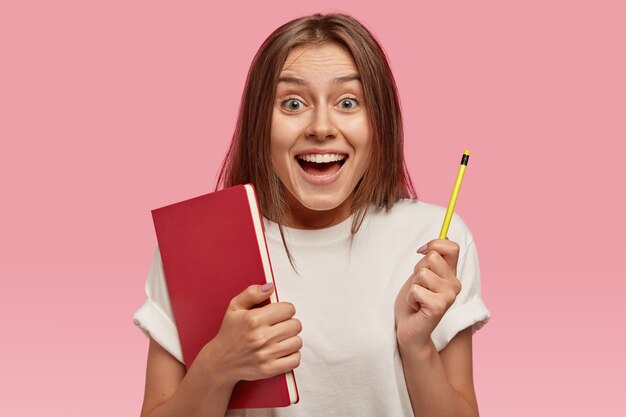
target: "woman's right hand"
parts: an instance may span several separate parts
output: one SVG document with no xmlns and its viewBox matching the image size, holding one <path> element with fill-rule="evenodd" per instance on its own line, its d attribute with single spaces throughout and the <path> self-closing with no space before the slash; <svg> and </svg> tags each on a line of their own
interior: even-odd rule
<svg viewBox="0 0 626 417">
<path fill-rule="evenodd" d="M 295 308 L 292 303 L 284 302 L 271 303 L 260 307 L 253 308 L 269 299 L 274 289 L 271 283 L 264 286 L 252 285 L 232 299 L 225 314 L 220 331 L 202 350 L 200 354 L 217 377 L 224 383 L 233 385 L 241 380 L 249 381 L 267 378 L 290 371 L 299 366 L 302 341 L 298 335 L 302 329 L 300 321 L 294 318 Z"/>
</svg>

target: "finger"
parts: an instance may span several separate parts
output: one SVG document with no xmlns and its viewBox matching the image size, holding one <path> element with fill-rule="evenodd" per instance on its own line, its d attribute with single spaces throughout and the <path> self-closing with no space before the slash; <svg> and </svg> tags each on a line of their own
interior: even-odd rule
<svg viewBox="0 0 626 417">
<path fill-rule="evenodd" d="M 412 285 L 408 295 L 408 301 L 411 306 L 417 310 L 421 310 L 428 315 L 430 314 L 443 315 L 449 306 L 448 297 L 444 295 L 435 293 L 426 288 L 416 284 L 417 285 Z"/>
<path fill-rule="evenodd" d="M 450 280 L 451 279 L 456 278 L 455 271 L 438 252 L 434 251 L 430 251 L 415 265 L 414 272 L 415 272 L 420 268 L 425 267 L 429 269 L 437 275 L 442 278 Z"/>
<path fill-rule="evenodd" d="M 416 310 L 421 310 L 422 306 L 427 307 L 429 303 L 429 299 L 436 295 L 430 290 L 418 284 L 412 284 L 407 294 L 407 302 L 412 308 Z"/>
<path fill-rule="evenodd" d="M 270 327 L 267 334 L 268 338 L 268 343 L 276 343 L 297 335 L 302 331 L 302 326 L 301 322 L 297 319 L 291 319 L 276 324 Z"/>
<path fill-rule="evenodd" d="M 231 299 L 229 306 L 229 310 L 242 310 L 240 309 L 250 310 L 256 305 L 261 303 L 268 299 L 273 292 L 274 288 L 272 283 L 269 283 L 262 286 L 260 285 L 252 285 L 248 287 L 243 291 Z"/>
<path fill-rule="evenodd" d="M 303 344 L 301 337 L 297 336 L 294 336 L 287 339 L 281 341 L 272 345 L 268 353 L 273 358 L 280 358 L 291 354 L 298 351 L 302 348 Z"/>
<path fill-rule="evenodd" d="M 449 291 L 449 283 L 443 278 L 437 274 L 427 267 L 423 266 L 418 268 L 414 274 L 412 283 L 420 285 L 435 293 L 439 293 Z M 446 268 L 449 269 L 449 268 L 446 263 Z"/>
<path fill-rule="evenodd" d="M 440 255 L 456 274 L 456 272 L 459 255 L 460 246 L 456 242 L 446 239 L 434 239 L 418 249 L 418 253 L 424 254 L 424 255 L 431 251 L 435 251 Z"/>
<path fill-rule="evenodd" d="M 288 372 L 296 368 L 300 365 L 301 355 L 300 350 L 293 353 L 284 357 L 274 360 L 274 369 L 277 371 L 275 375 Z"/>
<path fill-rule="evenodd" d="M 286 302 L 278 302 L 276 303 L 272 303 L 254 310 L 254 314 L 255 314 L 260 323 L 266 324 L 270 326 L 291 319 L 296 314 L 296 310 L 293 304 Z"/>
<path fill-rule="evenodd" d="M 297 351 L 283 357 L 269 361 L 260 365 L 256 371 L 260 372 L 259 376 L 244 378 L 247 381 L 270 378 L 277 375 L 286 373 L 299 366 L 301 358 L 300 351 Z"/>
</svg>

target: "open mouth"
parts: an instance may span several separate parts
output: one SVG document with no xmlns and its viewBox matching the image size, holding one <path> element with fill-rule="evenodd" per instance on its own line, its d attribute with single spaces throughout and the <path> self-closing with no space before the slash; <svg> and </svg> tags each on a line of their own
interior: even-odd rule
<svg viewBox="0 0 626 417">
<path fill-rule="evenodd" d="M 298 163 L 307 174 L 319 177 L 324 177 L 332 175 L 339 171 L 348 158 L 348 155 L 344 154 L 308 154 L 304 155 L 297 155 L 296 159 Z"/>
</svg>

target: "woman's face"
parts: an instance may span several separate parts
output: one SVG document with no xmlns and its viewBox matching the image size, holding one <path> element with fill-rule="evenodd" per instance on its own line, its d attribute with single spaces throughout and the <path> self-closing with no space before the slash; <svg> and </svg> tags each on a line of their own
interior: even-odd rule
<svg viewBox="0 0 626 417">
<path fill-rule="evenodd" d="M 288 226 L 300 228 L 316 228 L 332 226 L 350 217 L 351 195 L 369 165 L 371 150 L 371 129 L 365 106 L 362 87 L 356 66 L 350 53 L 336 44 L 328 43 L 320 46 L 307 45 L 293 49 L 288 56 L 281 72 L 273 108 L 271 131 L 271 157 L 277 174 L 287 191 L 291 217 Z"/>
</svg>

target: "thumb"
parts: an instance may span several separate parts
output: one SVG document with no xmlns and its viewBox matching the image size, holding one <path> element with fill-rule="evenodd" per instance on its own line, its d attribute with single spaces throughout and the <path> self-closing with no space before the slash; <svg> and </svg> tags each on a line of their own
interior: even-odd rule
<svg viewBox="0 0 626 417">
<path fill-rule="evenodd" d="M 243 291 L 234 297 L 230 302 L 229 309 L 234 310 L 238 310 L 243 309 L 248 310 L 268 299 L 274 290 L 274 286 L 272 282 L 261 285 L 252 285 L 248 287 Z"/>
</svg>

